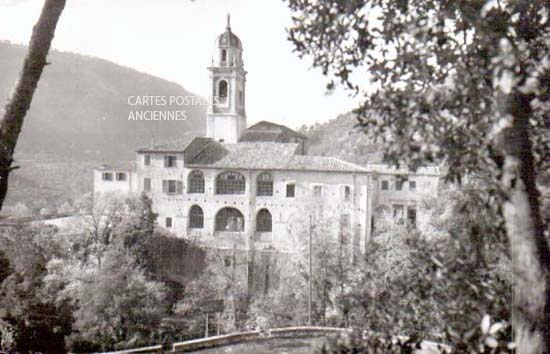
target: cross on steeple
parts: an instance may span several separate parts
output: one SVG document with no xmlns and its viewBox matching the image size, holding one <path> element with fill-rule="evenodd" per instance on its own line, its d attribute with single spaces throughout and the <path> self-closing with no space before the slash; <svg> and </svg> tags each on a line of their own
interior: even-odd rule
<svg viewBox="0 0 550 354">
<path fill-rule="evenodd" d="M 230 20 L 230 13 L 227 13 L 227 25 L 226 27 L 227 31 L 231 31 Z"/>
</svg>

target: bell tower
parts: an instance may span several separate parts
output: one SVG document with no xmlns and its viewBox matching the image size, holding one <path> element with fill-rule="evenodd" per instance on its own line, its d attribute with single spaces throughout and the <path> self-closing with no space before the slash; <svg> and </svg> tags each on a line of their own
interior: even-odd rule
<svg viewBox="0 0 550 354">
<path fill-rule="evenodd" d="M 242 57 L 242 45 L 240 39 L 232 32 L 230 24 L 230 17 L 228 13 L 226 31 L 217 38 L 215 44 L 214 55 L 212 59 L 212 64 L 208 69 L 210 72 L 211 94 L 214 99 L 209 104 L 207 112 L 207 137 L 212 138 L 217 141 L 221 141 L 229 143 L 237 143 L 242 132 L 246 128 L 245 95 L 246 72 L 244 68 Z"/>
</svg>

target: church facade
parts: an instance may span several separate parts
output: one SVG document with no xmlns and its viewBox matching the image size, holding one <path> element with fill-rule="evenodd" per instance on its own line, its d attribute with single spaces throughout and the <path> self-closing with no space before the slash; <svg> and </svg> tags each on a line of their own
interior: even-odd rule
<svg viewBox="0 0 550 354">
<path fill-rule="evenodd" d="M 242 56 L 242 42 L 232 31 L 228 20 L 226 31 L 217 38 L 215 56 L 210 71 L 211 95 L 217 99 L 212 101 L 207 110 L 207 132 L 205 137 L 188 138 L 141 148 L 137 152 L 135 168 L 102 165 L 94 170 L 94 192 L 96 196 L 103 194 L 145 193 L 152 199 L 159 225 L 180 237 L 192 238 L 212 247 L 251 250 L 273 249 L 283 251 L 291 249 L 297 230 L 308 230 L 308 223 L 319 224 L 319 209 L 323 209 L 322 217 L 328 220 L 334 235 L 346 233 L 357 252 L 364 252 L 382 211 L 389 211 L 394 217 L 414 225 L 419 217 L 418 204 L 425 196 L 432 195 L 438 188 L 439 168 L 423 168 L 414 173 L 381 165 L 359 165 L 333 157 L 307 155 L 306 137 L 285 126 L 263 121 L 248 127 L 245 108 L 246 98 L 246 76 Z"/>
</svg>

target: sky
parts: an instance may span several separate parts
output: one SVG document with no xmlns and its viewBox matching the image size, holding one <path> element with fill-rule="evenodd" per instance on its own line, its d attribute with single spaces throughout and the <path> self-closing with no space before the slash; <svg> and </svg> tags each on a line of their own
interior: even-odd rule
<svg viewBox="0 0 550 354">
<path fill-rule="evenodd" d="M 232 31 L 240 37 L 244 48 L 244 64 L 247 71 L 247 116 L 249 124 L 262 120 L 268 120 L 296 128 L 302 125 L 326 121 L 355 108 L 356 102 L 344 89 L 338 89 L 330 95 L 326 94 L 325 87 L 327 80 L 318 69 L 311 68 L 311 60 L 299 59 L 287 37 L 286 28 L 291 24 L 290 11 L 282 0 L 69 0 L 60 20 L 52 46 L 54 49 L 95 56 L 175 82 L 197 95 L 208 96 L 208 72 L 206 68 L 211 62 L 216 37 L 225 31 L 226 14 L 230 12 Z M 32 28 L 38 17 L 42 6 L 43 0 L 0 0 L 0 39 L 25 44 L 29 41 Z"/>
</svg>

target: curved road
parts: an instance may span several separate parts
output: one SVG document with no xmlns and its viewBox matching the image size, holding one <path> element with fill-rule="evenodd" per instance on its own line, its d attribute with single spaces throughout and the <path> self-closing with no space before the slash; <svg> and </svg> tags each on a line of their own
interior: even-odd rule
<svg viewBox="0 0 550 354">
<path fill-rule="evenodd" d="M 229 345 L 225 346 L 200 350 L 192 353 L 205 354 L 307 354 L 314 353 L 316 348 L 322 345 L 325 338 L 321 337 L 315 338 L 273 338 L 259 339 L 254 341 Z"/>
</svg>

